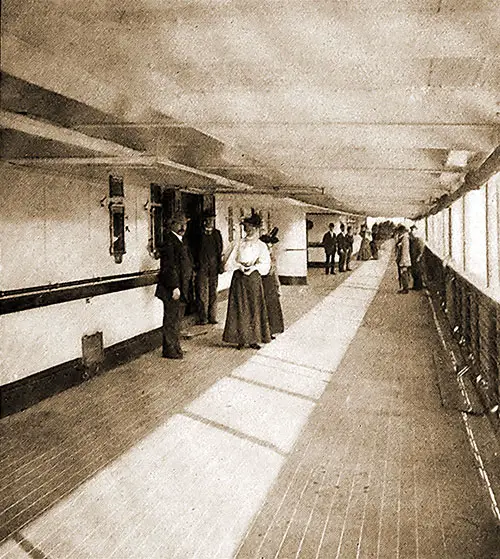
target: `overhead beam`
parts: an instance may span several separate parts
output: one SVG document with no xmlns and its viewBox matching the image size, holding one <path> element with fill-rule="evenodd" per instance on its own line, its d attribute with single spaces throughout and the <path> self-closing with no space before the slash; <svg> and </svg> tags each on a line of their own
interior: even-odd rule
<svg viewBox="0 0 500 559">
<path fill-rule="evenodd" d="M 500 145 L 498 145 L 482 164 L 478 169 L 470 171 L 466 174 L 463 183 L 451 194 L 442 196 L 434 206 L 426 214 L 421 216 L 437 214 L 464 196 L 470 191 L 481 188 L 492 176 L 500 171 Z"/>
<path fill-rule="evenodd" d="M 81 148 L 98 153 L 102 153 L 113 156 L 126 156 L 141 155 L 141 152 L 126 147 L 116 143 L 92 137 L 74 130 L 57 126 L 50 123 L 7 111 L 0 110 L 0 127 L 10 129 L 34 136 Z"/>
<path fill-rule="evenodd" d="M 396 167 L 362 166 L 357 166 L 351 165 L 347 166 L 337 165 L 299 165 L 286 163 L 287 169 L 312 169 L 321 170 L 344 171 L 371 172 L 383 171 L 384 172 L 412 172 L 426 174 L 439 174 L 443 172 L 461 174 L 463 171 L 459 169 L 452 169 L 439 167 L 433 168 Z M 265 170 L 269 166 L 261 165 L 226 165 L 223 164 L 214 166 L 200 166 L 205 170 L 226 169 L 231 170 L 237 169 L 248 170 Z"/>
<path fill-rule="evenodd" d="M 156 161 L 154 157 L 140 154 L 127 157 L 113 156 L 79 157 L 33 157 L 8 159 L 7 161 L 14 164 L 23 165 L 38 164 L 40 165 L 57 167 L 62 166 L 92 166 L 141 167 L 148 168 L 153 166 Z"/>
<path fill-rule="evenodd" d="M 12 163 L 23 165 L 45 164 L 52 165 L 95 165 L 152 167 L 157 166 L 167 167 L 209 179 L 222 186 L 242 191 L 252 190 L 252 186 L 242 182 L 233 180 L 173 161 L 167 158 L 155 157 L 110 141 L 92 137 L 74 130 L 57 126 L 49 123 L 7 111 L 0 111 L 0 127 L 14 130 L 45 139 L 54 141 L 74 147 L 80 147 L 101 154 L 106 154 L 105 158 L 100 156 L 85 158 L 21 158 L 7 160 Z"/>
</svg>

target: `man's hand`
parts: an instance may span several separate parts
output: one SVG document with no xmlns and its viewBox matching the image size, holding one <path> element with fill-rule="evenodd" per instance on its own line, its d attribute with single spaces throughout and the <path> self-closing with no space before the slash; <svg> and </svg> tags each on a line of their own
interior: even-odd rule
<svg viewBox="0 0 500 559">
<path fill-rule="evenodd" d="M 180 299 L 181 293 L 179 288 L 175 288 L 172 293 L 172 299 L 177 301 L 178 300 Z"/>
</svg>

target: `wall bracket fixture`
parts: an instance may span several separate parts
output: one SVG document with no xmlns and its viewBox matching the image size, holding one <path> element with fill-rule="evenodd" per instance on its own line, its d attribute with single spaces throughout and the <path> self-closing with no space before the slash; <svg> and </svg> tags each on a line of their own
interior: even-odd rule
<svg viewBox="0 0 500 559">
<path fill-rule="evenodd" d="M 110 253 L 114 258 L 116 263 L 121 263 L 126 252 L 125 247 L 125 224 L 124 187 L 123 178 L 117 176 L 109 175 L 109 193 L 108 204 L 110 223 Z"/>
</svg>

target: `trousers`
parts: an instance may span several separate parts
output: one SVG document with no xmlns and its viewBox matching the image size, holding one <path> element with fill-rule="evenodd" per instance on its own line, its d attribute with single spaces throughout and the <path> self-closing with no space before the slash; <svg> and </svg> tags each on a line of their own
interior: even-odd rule
<svg viewBox="0 0 500 559">
<path fill-rule="evenodd" d="M 327 275 L 330 271 L 331 274 L 335 274 L 335 255 L 326 253 L 325 256 L 325 272 Z"/>
<path fill-rule="evenodd" d="M 162 352 L 164 357 L 177 357 L 182 356 L 182 350 L 180 344 L 180 338 L 181 324 L 185 309 L 185 302 L 171 299 L 164 302 L 163 331 Z"/>
<path fill-rule="evenodd" d="M 197 275 L 196 280 L 196 286 L 198 305 L 198 316 L 200 322 L 208 322 L 215 323 L 217 316 L 217 297 L 218 275 L 199 271 Z"/>
</svg>

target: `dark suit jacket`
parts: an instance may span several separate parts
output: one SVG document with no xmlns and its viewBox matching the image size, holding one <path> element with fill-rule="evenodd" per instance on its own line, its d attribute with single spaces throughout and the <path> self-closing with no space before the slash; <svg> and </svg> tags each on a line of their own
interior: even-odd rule
<svg viewBox="0 0 500 559">
<path fill-rule="evenodd" d="M 197 267 L 200 272 L 212 275 L 215 274 L 215 275 L 223 273 L 222 257 L 223 247 L 223 243 L 221 234 L 219 230 L 215 229 L 210 235 L 203 233 L 201 235 Z"/>
<path fill-rule="evenodd" d="M 422 256 L 425 248 L 425 243 L 422 238 L 416 237 L 410 237 L 409 245 L 410 251 L 410 257 L 412 265 L 415 265 Z"/>
<path fill-rule="evenodd" d="M 156 286 L 155 296 L 164 301 L 170 301 L 174 288 L 179 288 L 181 293 L 181 300 L 187 303 L 190 283 L 192 275 L 192 259 L 187 245 L 179 240 L 174 233 L 170 232 L 165 236 L 165 241 L 160 250 L 160 269 L 157 288 Z"/>
<path fill-rule="evenodd" d="M 322 244 L 324 248 L 326 254 L 334 254 L 336 250 L 337 243 L 336 240 L 336 236 L 334 232 L 332 236 L 328 230 L 323 237 Z"/>
<path fill-rule="evenodd" d="M 339 253 L 346 250 L 345 236 L 344 233 L 340 232 L 337 236 L 337 248 Z"/>
</svg>

